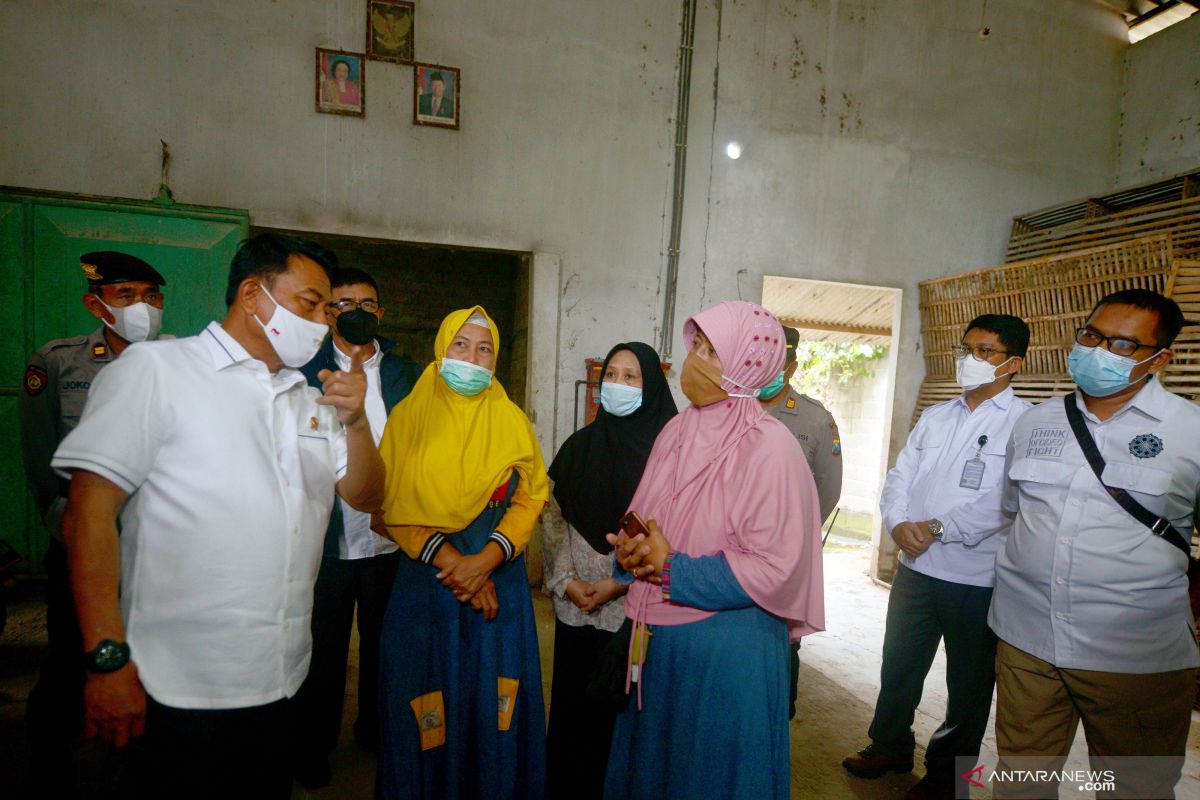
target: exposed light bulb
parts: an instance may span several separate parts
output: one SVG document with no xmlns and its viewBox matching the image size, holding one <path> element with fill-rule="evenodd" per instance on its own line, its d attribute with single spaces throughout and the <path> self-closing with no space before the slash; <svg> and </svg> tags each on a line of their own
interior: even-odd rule
<svg viewBox="0 0 1200 800">
<path fill-rule="evenodd" d="M 744 150 L 740 142 L 732 141 L 726 145 L 725 151 L 727 156 L 731 159 L 735 160 L 739 158 Z"/>
</svg>

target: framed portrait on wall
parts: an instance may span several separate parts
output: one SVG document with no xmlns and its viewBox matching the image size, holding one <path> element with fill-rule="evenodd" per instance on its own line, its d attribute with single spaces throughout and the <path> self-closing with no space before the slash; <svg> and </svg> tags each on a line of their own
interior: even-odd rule
<svg viewBox="0 0 1200 800">
<path fill-rule="evenodd" d="M 363 117 L 365 112 L 365 54 L 318 48 L 316 52 L 316 108 L 319 112 Z"/>
<path fill-rule="evenodd" d="M 403 0 L 368 0 L 367 29 L 367 55 L 369 59 L 405 64 L 414 63 L 414 34 L 415 22 L 414 3 Z"/>
<path fill-rule="evenodd" d="M 461 76 L 460 69 L 432 64 L 414 63 L 414 124 L 435 126 L 458 129 L 461 109 Z"/>
</svg>

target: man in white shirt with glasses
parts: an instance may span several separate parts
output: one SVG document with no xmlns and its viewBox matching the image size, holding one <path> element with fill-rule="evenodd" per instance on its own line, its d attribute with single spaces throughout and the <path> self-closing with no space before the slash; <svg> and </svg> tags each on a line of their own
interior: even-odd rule
<svg viewBox="0 0 1200 800">
<path fill-rule="evenodd" d="M 843 760 L 844 769 L 861 778 L 877 778 L 888 772 L 911 772 L 915 742 L 912 726 L 925 681 L 940 642 L 945 641 L 949 701 L 945 721 L 932 736 L 925 754 L 926 775 L 906 793 L 907 800 L 955 797 L 956 758 L 977 757 L 988 720 L 994 683 L 993 667 L 996 639 L 985 623 L 993 589 L 995 554 L 1003 539 L 997 536 L 976 546 L 964 544 L 955 512 L 969 506 L 993 529 L 1003 521 L 998 498 L 988 494 L 1003 478 L 1004 447 L 1014 423 L 1031 404 L 1015 396 L 1009 384 L 1023 363 L 1030 337 L 1028 325 L 1015 316 L 988 314 L 972 320 L 955 350 L 957 383 L 963 388 L 963 395 L 925 410 L 885 482 L 881 499 L 882 519 L 901 550 L 900 564 L 891 589 L 886 623 L 880 691 L 869 732 L 872 744 Z"/>
<path fill-rule="evenodd" d="M 1006 480 L 995 490 L 1012 525 L 997 558 L 997 581 L 989 623 L 998 636 L 996 735 L 1002 770 L 1060 771 L 1082 720 L 1093 770 L 1110 770 L 1119 797 L 1172 797 L 1183 763 L 1200 660 L 1189 598 L 1190 544 L 1200 498 L 1200 407 L 1166 390 L 1157 377 L 1172 359 L 1171 347 L 1185 321 L 1176 302 L 1150 290 L 1120 290 L 1103 298 L 1077 333 L 1067 364 L 1079 390 L 1036 406 L 1018 421 L 1006 450 Z M 994 785 L 994 797 L 1055 797 L 1058 783 L 1012 780 Z M 964 541 L 986 543 L 989 527 L 980 519 Z"/>
</svg>

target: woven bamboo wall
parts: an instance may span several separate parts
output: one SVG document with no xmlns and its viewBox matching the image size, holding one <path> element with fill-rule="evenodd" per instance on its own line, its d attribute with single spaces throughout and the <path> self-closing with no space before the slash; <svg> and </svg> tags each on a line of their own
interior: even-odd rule
<svg viewBox="0 0 1200 800">
<path fill-rule="evenodd" d="M 1144 288 L 1165 293 L 1179 302 L 1186 319 L 1200 321 L 1200 259 L 1175 258 L 1171 235 L 1160 235 L 1122 243 L 994 267 L 989 269 L 923 282 L 919 285 L 926 372 L 912 419 L 913 425 L 926 407 L 956 397 L 961 391 L 954 380 L 954 359 L 950 349 L 959 342 L 965 327 L 974 317 L 988 312 L 1018 315 L 1031 326 L 1031 343 L 1022 371 L 1012 385 L 1017 395 L 1036 403 L 1074 389 L 1065 364 L 1077 330 L 1101 296 L 1125 288 Z M 1195 401 L 1200 401 L 1200 327 L 1185 327 L 1172 349 L 1176 355 L 1161 378 L 1168 389 Z"/>
</svg>

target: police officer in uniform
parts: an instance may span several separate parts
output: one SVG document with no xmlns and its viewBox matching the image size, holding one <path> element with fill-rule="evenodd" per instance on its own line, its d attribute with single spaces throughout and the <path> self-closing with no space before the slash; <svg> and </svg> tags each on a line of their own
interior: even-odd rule
<svg viewBox="0 0 1200 800">
<path fill-rule="evenodd" d="M 99 371 L 133 343 L 157 337 L 161 324 L 164 277 L 146 262 L 134 256 L 112 250 L 82 254 L 80 265 L 89 285 L 82 303 L 103 324 L 89 335 L 51 341 L 35 352 L 25 371 L 18 406 L 25 473 L 39 513 L 51 536 L 45 557 L 48 651 L 38 682 L 29 693 L 27 709 L 34 774 L 70 793 L 73 782 L 69 747 L 82 719 L 83 649 L 67 576 L 66 557 L 60 528 L 67 495 L 67 482 L 59 478 L 50 467 L 52 457 L 62 439 L 78 424 L 91 383 Z"/>
<path fill-rule="evenodd" d="M 768 385 L 768 389 L 776 389 L 775 393 L 761 398 L 768 413 L 783 423 L 801 445 L 813 474 L 817 486 L 822 520 L 826 520 L 836 507 L 841 494 L 842 480 L 841 442 L 837 425 L 832 416 L 819 401 L 799 393 L 789 385 L 797 366 L 796 348 L 800 335 L 796 329 L 784 327 L 787 350 L 782 386 Z"/>
<path fill-rule="evenodd" d="M 842 466 L 840 434 L 832 416 L 819 401 L 799 393 L 791 387 L 790 381 L 797 368 L 796 348 L 799 341 L 799 331 L 785 326 L 786 352 L 785 370 L 764 389 L 760 400 L 769 414 L 782 422 L 798 441 L 807 459 L 817 487 L 822 521 L 827 519 L 836 507 L 841 493 L 843 470 Z M 801 643 L 795 642 L 789 653 L 789 665 L 791 680 L 789 719 L 794 718 L 798 679 L 798 654 Z"/>
</svg>

